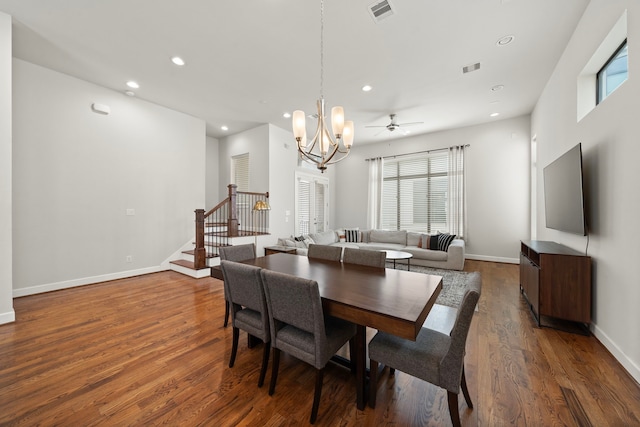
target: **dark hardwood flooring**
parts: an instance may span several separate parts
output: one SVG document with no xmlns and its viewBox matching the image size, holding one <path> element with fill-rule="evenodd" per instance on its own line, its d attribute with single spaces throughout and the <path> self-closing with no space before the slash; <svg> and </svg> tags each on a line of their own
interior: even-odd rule
<svg viewBox="0 0 640 427">
<path fill-rule="evenodd" d="M 227 368 L 231 347 L 231 328 L 222 328 L 224 309 L 222 282 L 211 278 L 196 280 L 171 271 L 15 299 L 16 323 L 0 325 L 0 425 L 48 426 L 137 425 L 205 426 L 264 425 L 307 425 L 313 396 L 314 370 L 305 364 L 283 355 L 276 393 L 268 397 L 268 383 L 261 389 L 256 388 L 263 346 L 247 349 L 246 334 L 241 333 L 241 345 L 234 368 Z M 519 293 L 518 265 L 467 261 L 465 270 L 482 272 L 483 291 L 467 342 L 466 373 L 474 410 L 468 409 L 460 396 L 461 423 L 466 426 L 556 426 L 640 426 L 640 387 L 595 338 L 537 326 Z M 326 373 L 317 426 L 412 425 L 450 426 L 446 392 L 400 372 L 391 377 L 385 369 L 380 378 L 376 408 L 355 409 L 355 379 L 346 368 L 331 364 Z"/>
</svg>

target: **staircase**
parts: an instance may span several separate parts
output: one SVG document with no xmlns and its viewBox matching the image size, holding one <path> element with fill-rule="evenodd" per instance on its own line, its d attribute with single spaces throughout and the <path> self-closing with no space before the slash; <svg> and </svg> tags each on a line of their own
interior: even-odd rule
<svg viewBox="0 0 640 427">
<path fill-rule="evenodd" d="M 219 249 L 222 247 L 240 244 L 251 243 L 261 235 L 268 235 L 269 223 L 268 212 L 252 209 L 259 200 L 267 201 L 270 193 L 238 192 L 235 183 L 228 186 L 229 195 L 215 207 L 206 213 L 203 208 L 195 210 L 195 238 L 193 243 L 194 247 L 181 253 L 180 259 L 170 261 L 170 269 L 195 278 L 208 277 L 211 273 L 211 268 L 220 264 Z"/>
</svg>

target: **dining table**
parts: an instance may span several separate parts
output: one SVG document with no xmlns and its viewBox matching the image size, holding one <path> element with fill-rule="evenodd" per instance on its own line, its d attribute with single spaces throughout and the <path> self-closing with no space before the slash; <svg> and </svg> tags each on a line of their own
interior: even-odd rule
<svg viewBox="0 0 640 427">
<path fill-rule="evenodd" d="M 366 373 L 366 327 L 372 328 L 415 341 L 425 320 L 442 289 L 442 277 L 421 273 L 316 259 L 294 254 L 277 253 L 242 262 L 266 269 L 317 281 L 325 315 L 334 316 L 354 323 L 357 327 L 354 352 L 356 372 L 357 394 L 356 402 L 358 410 L 364 410 L 367 398 Z"/>
</svg>

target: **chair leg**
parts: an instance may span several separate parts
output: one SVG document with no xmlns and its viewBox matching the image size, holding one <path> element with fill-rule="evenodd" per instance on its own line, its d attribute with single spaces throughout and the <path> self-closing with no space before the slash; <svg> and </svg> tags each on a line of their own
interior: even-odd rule
<svg viewBox="0 0 640 427">
<path fill-rule="evenodd" d="M 262 365 L 259 378 L 258 387 L 262 387 L 264 383 L 265 378 L 268 365 L 269 357 L 271 346 L 271 342 L 269 341 L 264 344 L 263 355 Z"/>
<path fill-rule="evenodd" d="M 467 405 L 469 408 L 473 408 L 473 406 L 468 390 L 466 382 L 464 367 L 463 365 L 461 381 L 461 386 Z"/>
<path fill-rule="evenodd" d="M 226 327 L 228 326 L 228 322 L 230 311 L 230 306 L 228 300 L 225 299 L 225 312 L 224 325 L 222 326 Z"/>
<path fill-rule="evenodd" d="M 460 427 L 461 425 L 459 414 L 458 403 L 458 394 L 448 391 L 447 390 L 448 398 L 448 405 L 451 419 L 454 427 Z"/>
<path fill-rule="evenodd" d="M 378 365 L 378 362 L 370 358 L 370 364 L 369 375 L 370 379 L 369 402 L 369 406 L 374 409 L 376 405 L 377 387 Z"/>
<path fill-rule="evenodd" d="M 233 335 L 232 348 L 231 357 L 229 362 L 229 366 L 231 369 L 234 365 L 238 347 L 239 335 L 239 329 L 234 327 L 233 328 Z"/>
<path fill-rule="evenodd" d="M 390 375 L 394 375 L 395 373 L 395 368 L 391 368 L 390 366 L 389 371 Z"/>
<path fill-rule="evenodd" d="M 310 420 L 310 424 L 314 424 L 317 418 L 318 409 L 320 401 L 323 381 L 324 368 L 316 370 L 316 378 L 314 398 L 311 415 Z"/>
<path fill-rule="evenodd" d="M 272 372 L 269 390 L 269 394 L 270 396 L 274 394 L 277 378 L 279 365 L 280 355 L 280 350 L 274 347 L 273 348 Z"/>
</svg>

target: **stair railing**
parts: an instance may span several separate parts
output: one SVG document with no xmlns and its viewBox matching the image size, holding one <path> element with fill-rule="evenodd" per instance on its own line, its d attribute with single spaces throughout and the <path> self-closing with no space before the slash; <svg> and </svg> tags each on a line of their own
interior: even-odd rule
<svg viewBox="0 0 640 427">
<path fill-rule="evenodd" d="M 253 236 L 269 234 L 269 215 L 262 211 L 253 211 L 253 207 L 258 200 L 264 200 L 268 202 L 269 193 L 245 192 L 238 192 L 236 184 L 228 184 L 228 197 L 206 213 L 204 209 L 195 209 L 195 239 L 194 262 L 196 269 L 206 268 L 208 258 L 219 256 L 219 247 L 230 246 L 230 237 Z"/>
</svg>

